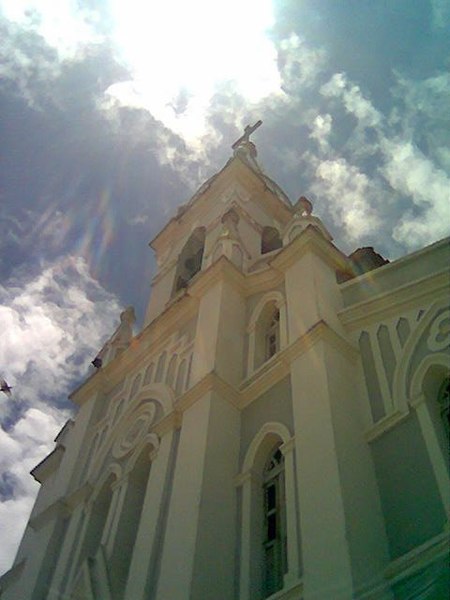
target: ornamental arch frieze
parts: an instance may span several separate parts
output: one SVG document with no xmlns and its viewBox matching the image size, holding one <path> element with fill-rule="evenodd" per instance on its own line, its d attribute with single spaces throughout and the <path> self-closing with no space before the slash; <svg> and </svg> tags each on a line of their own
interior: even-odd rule
<svg viewBox="0 0 450 600">
<path fill-rule="evenodd" d="M 405 410 L 417 393 L 417 373 L 423 370 L 425 359 L 428 366 L 435 360 L 439 363 L 446 362 L 450 365 L 450 311 L 446 298 L 434 303 L 421 317 L 417 326 L 410 334 L 404 346 L 403 352 L 395 373 L 393 388 L 393 396 L 398 408 Z M 415 388 L 413 391 L 413 382 L 415 382 Z"/>
<path fill-rule="evenodd" d="M 132 398 L 127 406 L 115 423 L 111 422 L 105 426 L 101 433 L 106 432 L 91 459 L 91 466 L 89 470 L 89 481 L 95 481 L 106 466 L 113 462 L 119 462 L 127 472 L 130 466 L 146 444 L 150 444 L 149 452 L 154 456 L 159 446 L 159 439 L 151 430 L 153 426 L 173 411 L 174 393 L 166 384 L 152 384 L 144 388 Z"/>
</svg>

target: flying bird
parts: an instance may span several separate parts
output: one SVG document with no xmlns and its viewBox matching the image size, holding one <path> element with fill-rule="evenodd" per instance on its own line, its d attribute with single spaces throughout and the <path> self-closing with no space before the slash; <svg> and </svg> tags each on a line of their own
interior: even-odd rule
<svg viewBox="0 0 450 600">
<path fill-rule="evenodd" d="M 8 397 L 11 397 L 11 391 L 12 387 L 8 385 L 8 383 L 2 378 L 0 378 L 0 391 L 5 393 Z"/>
</svg>

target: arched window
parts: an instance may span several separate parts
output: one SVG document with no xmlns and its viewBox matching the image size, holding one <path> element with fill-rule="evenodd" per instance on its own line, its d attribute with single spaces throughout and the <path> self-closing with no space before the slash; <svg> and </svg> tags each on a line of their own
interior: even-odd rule
<svg viewBox="0 0 450 600">
<path fill-rule="evenodd" d="M 130 398 L 133 398 L 139 389 L 141 382 L 142 377 L 141 374 L 138 374 L 135 378 L 131 387 L 130 396 Z"/>
<path fill-rule="evenodd" d="M 273 313 L 265 334 L 265 359 L 268 360 L 278 352 L 280 348 L 280 328 L 279 324 L 280 318 L 280 314 L 277 308 Z"/>
<path fill-rule="evenodd" d="M 241 548 L 240 597 L 249 598 L 266 598 L 284 588 L 293 588 L 299 585 L 301 572 L 301 559 L 299 553 L 298 522 L 298 512 L 295 491 L 294 443 L 287 428 L 281 423 L 270 422 L 265 424 L 253 439 L 248 448 L 242 466 L 242 471 L 237 478 L 237 485 L 241 487 L 242 522 L 241 527 Z"/>
<path fill-rule="evenodd" d="M 125 496 L 118 524 L 111 556 L 109 574 L 113 599 L 123 598 L 125 587 L 130 566 L 144 502 L 151 466 L 149 455 L 149 448 L 145 446 L 128 477 Z"/>
<path fill-rule="evenodd" d="M 164 373 L 166 360 L 167 353 L 164 351 L 159 358 L 156 371 L 155 378 L 155 383 L 159 383 L 162 381 Z"/>
<path fill-rule="evenodd" d="M 173 387 L 174 382 L 175 378 L 176 369 L 177 361 L 177 356 L 178 355 L 174 354 L 171 359 L 168 366 L 166 377 L 165 381 L 168 386 Z"/>
<path fill-rule="evenodd" d="M 276 228 L 272 227 L 265 227 L 263 230 L 261 240 L 261 254 L 265 254 L 274 250 L 278 249 L 282 247 L 282 241 L 279 232 Z"/>
<path fill-rule="evenodd" d="M 286 509 L 284 475 L 284 457 L 278 445 L 271 453 L 266 463 L 263 474 L 263 512 L 264 516 L 263 531 L 263 583 L 264 597 L 268 597 L 277 591 L 283 588 L 283 578 L 287 568 L 286 545 Z"/>
<path fill-rule="evenodd" d="M 276 354 L 280 349 L 280 312 L 274 302 L 269 302 L 264 308 L 256 324 L 255 339 L 255 368 L 257 368 Z"/>
<path fill-rule="evenodd" d="M 151 383 L 152 382 L 154 367 L 154 363 L 151 363 L 147 368 L 145 373 L 144 380 L 144 385 L 147 385 Z"/>
<path fill-rule="evenodd" d="M 444 430 L 446 434 L 447 440 L 450 440 L 450 377 L 447 377 L 443 382 L 439 390 L 437 400 L 438 405 L 440 414 L 441 421 L 444 427 Z"/>
<path fill-rule="evenodd" d="M 104 483 L 91 508 L 88 522 L 84 538 L 78 559 L 78 565 L 79 567 L 86 558 L 94 558 L 101 543 L 107 518 L 111 503 L 112 495 L 111 486 L 115 478 L 111 475 Z"/>
<path fill-rule="evenodd" d="M 203 258 L 205 239 L 205 227 L 198 227 L 191 235 L 180 253 L 174 283 L 173 293 L 175 293 L 187 286 L 188 283 L 201 268 Z"/>
<path fill-rule="evenodd" d="M 186 359 L 183 359 L 180 364 L 178 370 L 176 382 L 176 386 L 175 390 L 177 394 L 181 394 L 183 390 L 184 386 L 186 371 Z"/>
<path fill-rule="evenodd" d="M 281 292 L 277 291 L 272 291 L 264 295 L 257 303 L 251 315 L 247 329 L 249 337 L 248 344 L 247 370 L 249 375 L 287 346 L 287 317 L 285 301 Z"/>
</svg>

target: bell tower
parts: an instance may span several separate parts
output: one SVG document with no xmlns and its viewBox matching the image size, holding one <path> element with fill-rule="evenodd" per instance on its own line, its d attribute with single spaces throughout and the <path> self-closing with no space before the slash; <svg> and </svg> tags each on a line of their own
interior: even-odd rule
<svg viewBox="0 0 450 600">
<path fill-rule="evenodd" d="M 348 256 L 342 253 L 304 195 L 294 204 L 260 166 L 251 136 L 260 125 L 258 120 L 232 146 L 232 155 L 222 169 L 205 182 L 150 243 L 158 261 L 143 330 L 133 336 L 134 310 L 130 307 L 120 314 L 120 324 L 93 361 L 95 369 L 70 397 L 79 412 L 56 438 L 56 449 L 31 472 L 42 485 L 13 568 L 0 581 L 1 600 L 55 600 L 59 598 L 99 600 L 332 600 L 410 598 L 409 577 L 421 577 L 428 586 L 430 570 L 442 560 L 448 527 L 449 488 L 441 415 L 448 415 L 447 332 L 448 247 L 442 242 L 390 264 L 371 248 L 360 248 Z"/>
</svg>

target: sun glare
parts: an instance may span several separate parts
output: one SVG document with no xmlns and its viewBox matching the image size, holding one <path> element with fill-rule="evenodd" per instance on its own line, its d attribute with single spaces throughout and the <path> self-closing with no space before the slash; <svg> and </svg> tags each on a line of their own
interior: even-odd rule
<svg viewBox="0 0 450 600">
<path fill-rule="evenodd" d="M 219 2 L 215 0 L 166 0 L 162 2 L 135 0 L 105 0 L 105 8 L 108 12 L 107 21 L 103 20 L 101 33 L 98 27 L 101 17 L 93 2 L 88 8 L 73 0 L 0 0 L 0 9 L 7 18 L 20 24 L 26 29 L 35 31 L 57 50 L 61 60 L 73 60 L 86 44 L 100 43 L 108 37 L 117 59 L 130 69 L 130 81 L 113 84 L 106 92 L 106 107 L 115 102 L 146 108 L 169 128 L 194 145 L 207 130 L 207 117 L 212 95 L 225 83 L 246 100 L 241 112 L 248 112 L 252 104 L 271 94 L 281 93 L 279 75 L 276 63 L 276 51 L 267 32 L 273 24 L 272 0 L 230 0 Z"/>
<path fill-rule="evenodd" d="M 254 102 L 280 89 L 275 50 L 266 33 L 273 21 L 271 0 L 263 0 L 216 2 L 205 0 L 174 0 L 163 3 L 150 2 L 145 4 L 138 0 L 115 0 L 110 4 L 114 27 L 112 35 L 122 58 L 133 74 L 133 80 L 112 86 L 108 93 L 124 104 L 144 106 L 167 126 L 193 141 L 204 132 L 206 111 L 210 99 L 221 82 L 231 82 L 249 103 Z"/>
</svg>

